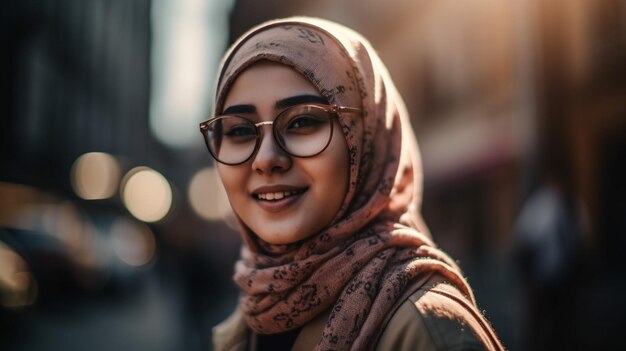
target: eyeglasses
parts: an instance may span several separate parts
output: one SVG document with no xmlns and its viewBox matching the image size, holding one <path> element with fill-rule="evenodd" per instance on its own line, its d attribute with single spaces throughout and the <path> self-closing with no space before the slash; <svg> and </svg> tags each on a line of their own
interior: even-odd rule
<svg viewBox="0 0 626 351">
<path fill-rule="evenodd" d="M 259 148 L 261 139 L 261 126 L 272 125 L 273 136 L 278 145 L 289 155 L 303 158 L 316 156 L 325 150 L 330 143 L 333 131 L 333 119 L 340 113 L 360 113 L 360 109 L 331 105 L 302 104 L 290 107 L 280 112 L 273 121 L 254 122 L 244 117 L 236 115 L 228 115 L 218 116 L 199 124 L 210 154 L 219 162 L 228 165 L 239 165 L 249 160 Z"/>
</svg>

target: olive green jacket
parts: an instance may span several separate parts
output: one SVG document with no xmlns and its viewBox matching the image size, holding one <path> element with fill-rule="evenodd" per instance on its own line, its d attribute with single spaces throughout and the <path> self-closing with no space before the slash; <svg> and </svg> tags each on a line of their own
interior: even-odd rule
<svg viewBox="0 0 626 351">
<path fill-rule="evenodd" d="M 482 315 L 457 289 L 443 281 L 438 275 L 420 283 L 419 287 L 405 299 L 399 302 L 381 330 L 381 334 L 376 336 L 377 341 L 372 349 L 378 351 L 396 350 L 401 351 L 462 350 L 504 350 L 497 337 Z M 213 345 L 215 351 L 256 351 L 256 335 L 247 328 L 241 312 L 238 308 L 229 318 L 213 329 Z M 302 328 L 291 350 L 312 350 L 319 341 L 329 312 L 322 313 Z"/>
</svg>

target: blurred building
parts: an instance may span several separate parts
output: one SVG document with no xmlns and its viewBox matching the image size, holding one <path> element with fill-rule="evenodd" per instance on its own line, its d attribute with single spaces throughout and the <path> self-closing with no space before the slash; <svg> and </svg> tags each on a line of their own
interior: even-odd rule
<svg viewBox="0 0 626 351">
<path fill-rule="evenodd" d="M 150 73 L 150 1 L 102 1 L 88 2 L 68 0 L 57 2 L 24 1 L 3 3 L 2 20 L 3 71 L 2 88 L 2 165 L 1 176 L 3 180 L 29 184 L 42 188 L 71 193 L 68 180 L 68 171 L 76 158 L 84 153 L 96 150 L 138 158 L 151 157 L 155 160 L 162 151 L 151 136 L 146 126 L 148 116 Z"/>
<path fill-rule="evenodd" d="M 238 238 L 226 225 L 199 217 L 192 210 L 186 190 L 194 173 L 210 165 L 210 158 L 205 149 L 195 119 L 192 124 L 195 143 L 184 149 L 172 148 L 158 140 L 150 126 L 153 79 L 153 13 L 157 0 L 42 1 L 5 1 L 0 6 L 0 36 L 2 77 L 0 83 L 0 349 L 32 350 L 45 348 L 142 350 L 205 349 L 209 343 L 210 327 L 227 313 L 227 308 L 206 304 L 212 299 L 233 305 L 236 295 L 230 276 L 230 266 L 237 253 Z M 157 215 L 137 212 L 124 191 L 132 182 L 147 200 L 139 205 L 148 210 L 161 207 Z M 92 180 L 110 182 L 103 194 L 100 184 L 85 185 L 76 179 L 81 169 Z M 162 188 L 145 188 L 154 185 L 163 186 L 167 208 L 160 205 L 161 199 L 152 195 Z M 207 187 L 201 205 L 220 200 Z M 213 42 L 207 43 L 216 57 L 226 48 Z M 131 176 L 138 174 L 148 176 L 134 182 Z M 83 167 L 79 161 L 89 161 L 82 155 L 94 161 Z M 215 240 L 219 244 L 209 245 L 207 240 Z M 198 106 L 203 101 L 190 101 Z"/>
</svg>

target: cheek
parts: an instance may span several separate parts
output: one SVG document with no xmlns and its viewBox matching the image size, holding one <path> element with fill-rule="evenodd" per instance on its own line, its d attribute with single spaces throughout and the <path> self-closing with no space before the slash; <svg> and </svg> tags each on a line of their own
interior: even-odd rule
<svg viewBox="0 0 626 351">
<path fill-rule="evenodd" d="M 319 178 L 324 180 L 324 198 L 329 202 L 325 204 L 329 211 L 335 211 L 331 214 L 334 216 L 339 209 L 347 193 L 349 178 L 349 157 L 347 147 L 343 135 L 339 134 L 337 140 L 333 136 L 333 140 L 326 151 L 323 164 L 318 165 Z"/>
</svg>

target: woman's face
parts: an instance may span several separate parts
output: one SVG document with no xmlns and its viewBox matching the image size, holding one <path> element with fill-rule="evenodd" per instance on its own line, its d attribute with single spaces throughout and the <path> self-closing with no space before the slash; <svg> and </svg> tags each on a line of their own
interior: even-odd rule
<svg viewBox="0 0 626 351">
<path fill-rule="evenodd" d="M 259 149 L 246 163 L 234 166 L 218 164 L 218 170 L 233 209 L 247 226 L 264 241 L 274 244 L 293 243 L 316 233 L 328 225 L 337 213 L 347 192 L 349 175 L 349 156 L 345 139 L 336 120 L 330 145 L 322 153 L 310 158 L 293 157 L 283 151 L 273 138 L 270 125 L 263 125 Z M 319 103 L 321 96 L 312 83 L 290 67 L 275 63 L 259 62 L 248 68 L 238 76 L 225 100 L 224 113 L 234 113 L 245 116 L 255 122 L 271 121 L 289 105 L 308 102 Z"/>
</svg>

